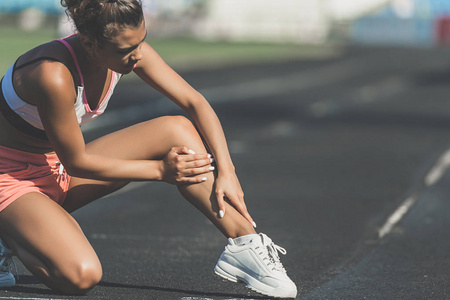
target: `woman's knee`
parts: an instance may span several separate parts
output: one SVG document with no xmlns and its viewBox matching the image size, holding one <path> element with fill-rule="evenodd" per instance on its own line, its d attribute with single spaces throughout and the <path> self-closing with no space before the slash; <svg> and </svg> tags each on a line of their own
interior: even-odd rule
<svg viewBox="0 0 450 300">
<path fill-rule="evenodd" d="M 62 292 L 68 294 L 85 294 L 89 291 L 96 285 L 99 283 L 102 277 L 102 268 L 100 262 L 85 261 L 81 261 L 76 263 L 73 263 L 69 266 L 65 266 L 63 270 L 56 272 L 56 277 L 60 277 L 61 284 L 58 284 L 58 289 Z"/>
<path fill-rule="evenodd" d="M 177 146 L 179 146 L 186 143 L 191 144 L 201 143 L 201 139 L 199 134 L 197 130 L 191 121 L 187 118 L 183 116 L 179 115 L 177 116 L 169 116 L 163 117 L 166 124 L 165 128 L 169 130 L 168 135 L 173 139 Z M 187 145 L 185 146 L 191 146 Z"/>
<path fill-rule="evenodd" d="M 173 116 L 166 116 L 162 118 L 169 124 L 167 126 L 174 130 L 178 132 L 187 132 L 196 131 L 195 127 L 189 119 L 181 115 L 177 115 Z"/>
</svg>

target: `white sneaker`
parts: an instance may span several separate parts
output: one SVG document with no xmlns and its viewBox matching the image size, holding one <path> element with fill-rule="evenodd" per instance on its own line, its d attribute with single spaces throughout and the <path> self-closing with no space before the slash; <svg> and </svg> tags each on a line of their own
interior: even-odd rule
<svg viewBox="0 0 450 300">
<path fill-rule="evenodd" d="M 214 270 L 216 274 L 228 280 L 235 282 L 239 280 L 245 282 L 248 288 L 265 295 L 282 298 L 295 298 L 297 295 L 297 289 L 295 284 L 287 275 L 278 255 L 279 252 L 285 255 L 286 250 L 274 244 L 271 239 L 262 233 L 259 234 L 249 235 L 249 242 L 239 245 L 233 239 L 229 238 L 229 242 L 217 263 Z"/>
<path fill-rule="evenodd" d="M 10 287 L 15 285 L 15 278 L 13 274 L 11 273 L 12 269 L 12 264 L 14 264 L 13 260 L 12 259 L 12 250 L 6 247 L 6 246 L 0 238 L 0 288 L 5 287 Z"/>
</svg>

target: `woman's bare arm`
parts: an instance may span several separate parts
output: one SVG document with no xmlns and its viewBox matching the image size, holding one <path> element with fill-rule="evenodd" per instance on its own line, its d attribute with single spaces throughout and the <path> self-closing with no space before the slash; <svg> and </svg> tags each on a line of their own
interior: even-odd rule
<svg viewBox="0 0 450 300">
<path fill-rule="evenodd" d="M 215 158 L 218 170 L 218 177 L 216 181 L 216 193 L 220 210 L 225 214 L 225 207 L 224 202 L 226 198 L 232 202 L 245 218 L 254 223 L 247 210 L 244 200 L 244 195 L 238 179 L 235 173 L 235 169 L 229 153 L 225 136 L 219 120 L 216 114 L 210 105 L 202 95 L 193 88 L 161 59 L 161 58 L 151 46 L 146 43 L 142 43 L 141 48 L 143 59 L 138 62 L 135 69 L 137 75 L 151 86 L 165 95 L 189 114 L 193 120 Z"/>
<path fill-rule="evenodd" d="M 78 123 L 74 107 L 74 102 L 76 97 L 70 72 L 61 63 L 45 62 L 36 67 L 33 73 L 33 78 L 28 85 L 34 92 L 34 99 L 49 140 L 69 174 L 73 176 L 87 178 L 103 180 L 163 180 L 165 168 L 163 160 L 126 160 L 90 154 L 86 151 L 84 139 Z M 183 179 L 187 182 L 200 182 L 199 178 L 192 177 Z M 198 154 L 194 159 L 199 159 L 203 156 Z"/>
</svg>

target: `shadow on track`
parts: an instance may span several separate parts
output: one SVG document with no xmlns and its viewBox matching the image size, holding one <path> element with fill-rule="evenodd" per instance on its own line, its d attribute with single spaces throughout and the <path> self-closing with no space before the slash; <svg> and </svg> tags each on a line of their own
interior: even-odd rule
<svg viewBox="0 0 450 300">
<path fill-rule="evenodd" d="M 205 292 L 188 290 L 172 288 L 166 287 L 167 288 L 161 287 L 150 286 L 134 285 L 117 283 L 107 282 L 103 282 L 103 281 L 98 284 L 98 286 L 115 288 L 140 289 L 152 291 L 156 291 L 173 293 L 177 293 L 189 295 L 211 297 L 230 297 L 244 299 L 267 299 L 267 296 L 257 296 L 237 294 L 225 293 L 221 293 Z"/>
<path fill-rule="evenodd" d="M 187 290 L 167 287 L 150 286 L 140 285 L 124 284 L 118 283 L 101 281 L 97 286 L 100 287 L 111 288 L 134 289 L 172 293 L 176 293 L 194 296 L 205 297 L 226 297 L 244 299 L 267 299 L 267 297 L 261 296 L 247 295 L 227 293 L 207 292 Z M 67 295 L 56 292 L 45 287 L 42 288 L 38 287 L 29 287 L 24 285 L 33 285 L 40 284 L 36 277 L 29 275 L 20 275 L 17 286 L 9 288 L 8 291 L 30 294 L 36 295 L 34 294 L 61 296 L 67 296 Z"/>
<path fill-rule="evenodd" d="M 10 292 L 16 292 L 30 294 L 37 295 L 35 294 L 48 295 L 60 296 L 63 295 L 46 287 L 35 287 L 23 286 L 26 285 L 36 285 L 41 284 L 37 278 L 35 276 L 31 275 L 20 275 L 19 279 L 17 281 L 17 285 L 13 287 L 7 288 L 2 290 L 6 290 Z"/>
</svg>

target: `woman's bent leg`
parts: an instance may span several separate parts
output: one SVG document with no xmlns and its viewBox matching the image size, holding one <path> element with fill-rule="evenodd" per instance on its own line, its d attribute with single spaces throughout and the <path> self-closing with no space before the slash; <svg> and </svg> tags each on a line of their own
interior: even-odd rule
<svg viewBox="0 0 450 300">
<path fill-rule="evenodd" d="M 179 185 L 178 188 L 183 197 L 198 209 L 227 237 L 235 238 L 244 235 L 256 233 L 252 225 L 231 205 L 226 202 L 226 212 L 227 212 L 223 218 L 219 218 L 218 210 L 219 211 L 214 190 L 214 175 L 209 175 L 207 180 L 202 183 L 191 185 Z"/>
<path fill-rule="evenodd" d="M 192 123 L 186 118 L 179 116 L 170 116 L 155 119 L 135 125 L 100 138 L 88 144 L 86 148 L 88 152 L 123 159 L 162 159 L 174 146 L 186 146 L 197 153 L 207 153 L 201 138 Z M 255 232 L 251 224 L 231 205 L 227 204 L 225 217 L 220 219 L 218 215 L 218 208 L 214 188 L 214 173 L 205 174 L 207 180 L 202 183 L 177 186 L 183 196 L 213 222 L 226 237 L 235 237 Z M 107 182 L 76 178 L 72 178 L 68 193 L 63 207 L 70 212 L 75 210 L 102 196 L 114 191 L 127 183 L 121 182 Z"/>
<path fill-rule="evenodd" d="M 27 268 L 47 286 L 62 293 L 71 294 L 84 294 L 100 281 L 102 274 L 101 264 L 96 254 L 75 220 L 62 208 L 56 203 L 47 197 L 39 193 L 29 193 L 17 199 L 0 213 L 0 227 L 1 237 Z"/>
<path fill-rule="evenodd" d="M 225 278 L 235 281 L 251 269 L 247 282 L 251 288 L 264 294 L 279 297 L 295 297 L 297 293 L 296 286 L 287 276 L 279 260 L 277 250 L 282 248 L 277 246 L 265 235 L 248 235 L 255 233 L 253 226 L 230 204 L 226 203 L 226 213 L 223 218 L 219 218 L 217 201 L 215 193 L 215 175 L 211 172 L 206 174 L 207 180 L 201 183 L 195 184 L 178 185 L 178 189 L 185 198 L 211 220 L 226 237 L 233 237 L 247 236 L 237 240 L 229 240 L 229 244 L 216 265 L 215 272 Z M 190 121 L 182 117 L 166 117 L 139 124 L 101 138 L 87 145 L 87 150 L 98 155 L 105 155 L 125 159 L 162 159 L 173 146 L 185 146 L 197 153 L 206 153 L 205 147 L 198 133 Z M 116 190 L 117 186 L 125 183 L 109 183 L 75 178 L 71 181 L 71 185 L 65 205 L 73 210 L 95 200 L 92 195 L 102 195 L 109 190 Z M 262 274 L 268 274 L 258 280 L 253 277 L 255 273 Z M 237 250 L 230 253 L 230 247 Z M 82 195 L 82 191 L 90 192 Z M 254 257 L 256 252 L 259 257 Z M 79 188 L 83 186 L 89 189 Z M 85 200 L 79 202 L 80 198 Z M 276 272 L 274 265 L 278 268 Z"/>
</svg>

